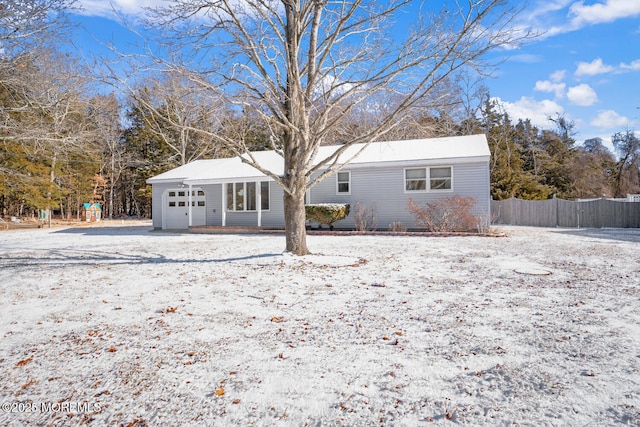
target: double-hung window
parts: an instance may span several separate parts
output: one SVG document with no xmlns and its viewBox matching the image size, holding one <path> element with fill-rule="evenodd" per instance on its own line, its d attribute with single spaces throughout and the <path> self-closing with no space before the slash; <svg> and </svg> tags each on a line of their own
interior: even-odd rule
<svg viewBox="0 0 640 427">
<path fill-rule="evenodd" d="M 260 204 L 261 210 L 269 210 L 270 203 L 269 182 L 242 182 L 226 184 L 226 189 L 227 211 L 257 211 L 258 191 L 260 195 Z"/>
<path fill-rule="evenodd" d="M 405 191 L 426 191 L 427 177 L 427 168 L 415 168 L 413 169 L 405 169 Z"/>
<path fill-rule="evenodd" d="M 405 192 L 434 191 L 439 191 L 443 190 L 447 191 L 452 189 L 452 168 L 449 166 L 445 167 L 433 167 L 411 168 L 405 169 Z"/>
<path fill-rule="evenodd" d="M 339 196 L 340 194 L 344 195 L 349 195 L 351 191 L 351 175 L 350 171 L 344 171 L 336 173 L 336 192 Z"/>
<path fill-rule="evenodd" d="M 433 167 L 429 168 L 430 182 L 430 190 L 452 190 L 452 172 L 451 167 Z"/>
</svg>

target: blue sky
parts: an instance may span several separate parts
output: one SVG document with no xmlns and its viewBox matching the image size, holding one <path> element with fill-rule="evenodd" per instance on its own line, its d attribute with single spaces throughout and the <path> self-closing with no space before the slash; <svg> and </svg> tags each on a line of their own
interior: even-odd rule
<svg viewBox="0 0 640 427">
<path fill-rule="evenodd" d="M 492 58 L 501 61 L 490 78 L 485 83 L 491 94 L 514 120 L 528 118 L 541 128 L 554 128 L 547 118 L 559 112 L 575 122 L 578 141 L 599 136 L 608 143 L 613 133 L 630 129 L 638 131 L 640 127 L 640 0 L 529 0 L 527 7 L 519 17 L 522 25 L 529 27 L 541 35 L 520 48 L 493 52 Z M 96 39 L 106 42 L 114 41 L 122 50 L 130 40 L 124 29 L 113 20 L 112 7 L 132 21 L 143 15 L 142 7 L 167 4 L 162 0 L 114 0 L 110 3 L 104 0 L 79 0 L 85 10 L 85 17 L 75 16 Z M 88 53 L 96 47 L 85 32 L 78 39 L 78 46 Z M 514 5 L 521 5 L 521 1 L 513 0 Z"/>
</svg>

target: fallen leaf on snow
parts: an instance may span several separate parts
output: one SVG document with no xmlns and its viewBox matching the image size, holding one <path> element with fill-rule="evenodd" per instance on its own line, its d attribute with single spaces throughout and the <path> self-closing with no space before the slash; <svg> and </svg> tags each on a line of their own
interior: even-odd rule
<svg viewBox="0 0 640 427">
<path fill-rule="evenodd" d="M 16 365 L 16 367 L 20 367 L 25 365 L 29 363 L 33 360 L 33 357 L 29 357 L 29 358 L 19 361 Z"/>
<path fill-rule="evenodd" d="M 215 392 L 215 396 L 221 396 L 225 394 L 225 391 L 223 387 L 219 387 Z"/>
<path fill-rule="evenodd" d="M 22 391 L 31 385 L 38 383 L 35 380 L 31 379 L 26 383 L 21 386 Z"/>
<path fill-rule="evenodd" d="M 144 426 L 148 426 L 148 424 L 145 420 L 136 418 L 134 420 L 129 423 L 125 426 L 122 423 L 121 426 L 126 427 Z"/>
</svg>

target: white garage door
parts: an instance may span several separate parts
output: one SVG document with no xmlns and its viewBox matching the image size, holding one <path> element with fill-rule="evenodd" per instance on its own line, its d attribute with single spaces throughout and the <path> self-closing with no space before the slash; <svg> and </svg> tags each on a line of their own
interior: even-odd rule
<svg viewBox="0 0 640 427">
<path fill-rule="evenodd" d="M 171 189 L 166 191 L 163 200 L 163 212 L 164 216 L 163 229 L 175 230 L 188 229 L 189 225 L 189 189 Z M 200 189 L 191 189 L 191 203 L 192 225 L 205 225 L 206 221 L 206 208 L 205 193 Z"/>
</svg>

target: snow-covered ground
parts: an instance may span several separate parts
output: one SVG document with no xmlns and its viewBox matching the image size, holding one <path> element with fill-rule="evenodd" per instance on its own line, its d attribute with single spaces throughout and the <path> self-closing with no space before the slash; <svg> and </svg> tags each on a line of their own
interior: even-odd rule
<svg viewBox="0 0 640 427">
<path fill-rule="evenodd" d="M 99 227 L 0 232 L 0 289 L 2 293 L 0 317 L 0 425 L 101 425 L 146 426 L 209 425 L 356 425 L 415 426 L 432 424 L 570 426 L 640 425 L 640 230 L 584 230 L 500 228 L 508 237 L 311 236 L 307 239 L 314 255 L 299 258 L 282 253 L 285 237 L 258 235 L 197 235 L 151 232 L 148 227 Z"/>
</svg>

